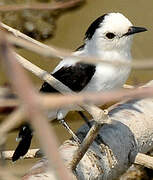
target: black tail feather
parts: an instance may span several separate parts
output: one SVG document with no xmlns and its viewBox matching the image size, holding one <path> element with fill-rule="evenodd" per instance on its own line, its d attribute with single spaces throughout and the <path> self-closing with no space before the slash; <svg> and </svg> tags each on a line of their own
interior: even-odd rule
<svg viewBox="0 0 153 180">
<path fill-rule="evenodd" d="M 18 137 L 19 138 L 21 139 L 13 155 L 12 160 L 13 162 L 17 160 L 21 157 L 22 157 L 26 154 L 30 147 L 31 141 L 33 134 L 33 132 L 30 126 L 31 125 L 27 123 L 23 125 L 20 130 Z"/>
</svg>

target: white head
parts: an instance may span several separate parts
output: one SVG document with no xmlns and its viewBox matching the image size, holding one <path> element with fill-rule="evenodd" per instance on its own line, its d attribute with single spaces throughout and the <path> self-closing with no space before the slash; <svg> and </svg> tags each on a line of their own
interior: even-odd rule
<svg viewBox="0 0 153 180">
<path fill-rule="evenodd" d="M 146 31 L 146 28 L 136 27 L 134 27 L 130 21 L 124 16 L 120 13 L 108 13 L 96 19 L 89 27 L 85 35 L 85 42 L 86 46 L 91 53 L 95 54 L 95 51 L 103 52 L 101 53 L 108 52 L 115 52 L 120 54 L 123 53 L 130 53 L 132 40 L 133 38 L 133 34 L 141 32 Z"/>
</svg>

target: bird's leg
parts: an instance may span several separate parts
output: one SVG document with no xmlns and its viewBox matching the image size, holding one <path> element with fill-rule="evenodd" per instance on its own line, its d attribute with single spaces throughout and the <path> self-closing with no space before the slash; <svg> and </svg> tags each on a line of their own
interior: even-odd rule
<svg viewBox="0 0 153 180">
<path fill-rule="evenodd" d="M 67 131 L 68 129 L 69 134 L 71 134 L 74 140 L 79 144 L 81 143 L 77 136 L 76 135 L 71 129 L 64 119 L 62 112 L 58 111 L 57 116 L 57 120 L 59 120 L 59 121 L 63 126 Z"/>
<path fill-rule="evenodd" d="M 88 125 L 89 129 L 92 127 L 91 123 L 90 122 L 87 117 L 86 117 L 82 111 L 78 111 L 79 114 L 86 123 Z M 100 135 L 98 134 L 95 140 L 100 144 L 103 143 L 105 145 L 106 145 Z"/>
<path fill-rule="evenodd" d="M 89 128 L 90 129 L 92 125 L 91 124 L 88 119 L 84 114 L 82 111 L 78 111 L 79 114 L 88 126 Z"/>
<path fill-rule="evenodd" d="M 77 143 L 80 144 L 80 141 L 73 131 L 71 129 L 67 123 L 66 123 L 64 119 L 61 119 L 59 120 L 61 124 L 65 127 L 72 136 Z"/>
</svg>

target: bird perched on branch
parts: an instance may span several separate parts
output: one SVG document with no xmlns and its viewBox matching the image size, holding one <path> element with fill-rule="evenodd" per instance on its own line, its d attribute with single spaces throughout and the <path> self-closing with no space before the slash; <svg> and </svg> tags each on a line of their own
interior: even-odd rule
<svg viewBox="0 0 153 180">
<path fill-rule="evenodd" d="M 93 57 L 94 62 L 94 57 L 102 59 L 108 61 L 115 61 L 131 62 L 131 47 L 133 36 L 134 34 L 146 31 L 148 29 L 141 27 L 137 27 L 133 26 L 131 22 L 124 16 L 120 13 L 109 13 L 103 15 L 98 18 L 90 25 L 85 34 L 84 44 L 74 52 L 75 57 L 76 56 Z M 87 64 L 80 61 L 79 59 L 71 57 L 67 57 L 62 60 L 53 71 L 51 74 L 57 79 L 67 86 L 72 90 L 76 92 L 92 92 L 109 91 L 118 88 L 122 87 L 126 81 L 129 75 L 131 68 L 128 66 L 115 66 L 101 62 L 96 64 Z M 19 136 L 20 142 L 13 156 L 12 160 L 14 161 L 21 157 L 28 151 L 31 141 L 32 135 L 32 131 L 27 123 L 26 125 L 22 127 Z M 65 123 L 64 118 L 71 109 L 64 109 L 56 112 L 58 121 L 60 119 L 65 127 L 69 128 L 67 124 Z M 40 90 L 41 92 L 48 93 L 53 93 L 58 91 L 48 84 L 45 81 Z M 73 136 L 75 136 L 73 133 L 72 131 Z"/>
</svg>

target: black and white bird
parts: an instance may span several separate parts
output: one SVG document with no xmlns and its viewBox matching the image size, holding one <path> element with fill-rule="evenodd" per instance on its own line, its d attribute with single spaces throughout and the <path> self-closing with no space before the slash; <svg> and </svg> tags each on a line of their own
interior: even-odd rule
<svg viewBox="0 0 153 180">
<path fill-rule="evenodd" d="M 108 13 L 101 16 L 94 21 L 89 27 L 85 34 L 84 44 L 73 53 L 77 56 L 94 57 L 109 61 L 116 61 L 131 62 L 131 46 L 134 34 L 146 31 L 148 29 L 141 27 L 135 27 L 125 16 L 120 13 Z M 87 64 L 80 62 L 78 58 L 67 57 L 62 60 L 53 71 L 51 74 L 57 79 L 63 83 L 71 89 L 76 92 L 92 92 L 109 91 L 118 88 L 122 87 L 126 81 L 129 75 L 131 68 L 128 66 L 114 66 L 109 64 L 105 64 L 99 63 L 95 65 L 93 64 Z M 31 142 L 32 134 L 32 130 L 29 130 L 30 126 L 26 124 L 21 130 L 19 136 L 21 140 L 15 152 L 12 160 L 14 161 L 24 155 L 28 150 Z M 42 92 L 49 93 L 58 92 L 47 83 L 45 81 L 40 90 Z M 63 109 L 58 111 L 54 114 L 57 118 L 62 120 L 71 109 Z M 26 135 L 27 137 L 27 144 L 26 141 Z"/>
</svg>

